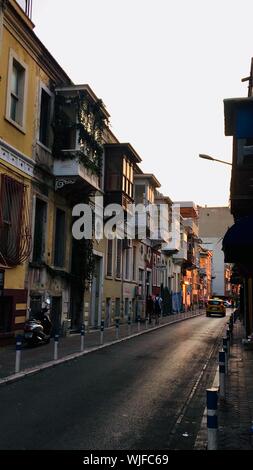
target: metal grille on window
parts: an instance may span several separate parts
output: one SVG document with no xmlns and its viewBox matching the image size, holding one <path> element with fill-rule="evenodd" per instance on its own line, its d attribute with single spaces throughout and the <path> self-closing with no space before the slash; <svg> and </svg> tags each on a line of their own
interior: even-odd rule
<svg viewBox="0 0 253 470">
<path fill-rule="evenodd" d="M 29 257 L 31 250 L 31 230 L 30 223 L 29 204 L 27 191 L 27 187 L 21 183 L 6 175 L 1 175 L 0 198 L 0 264 L 7 267 L 19 265 Z"/>
</svg>

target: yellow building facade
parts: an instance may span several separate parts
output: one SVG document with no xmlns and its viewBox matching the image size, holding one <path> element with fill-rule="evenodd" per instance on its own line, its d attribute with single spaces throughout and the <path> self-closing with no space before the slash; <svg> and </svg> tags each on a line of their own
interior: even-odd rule
<svg viewBox="0 0 253 470">
<path fill-rule="evenodd" d="M 49 281 L 41 270 L 35 269 L 33 264 L 36 245 L 36 206 L 39 200 L 46 208 L 43 247 L 44 262 L 51 266 L 54 253 L 54 240 L 56 220 L 56 206 L 66 212 L 66 223 L 69 227 L 66 243 L 66 272 L 69 268 L 69 263 L 71 224 L 71 208 L 65 209 L 65 199 L 55 193 L 54 178 L 47 172 L 52 162 L 52 142 L 50 124 L 45 115 L 45 108 L 49 114 L 52 110 L 53 98 L 53 90 L 55 86 L 71 83 L 69 78 L 35 35 L 33 30 L 34 26 L 29 17 L 19 4 L 13 0 L 1 1 L 0 6 L 0 193 L 1 197 L 0 214 L 0 341 L 12 338 L 22 329 L 30 308 L 31 296 L 34 292 L 46 295 L 47 290 L 53 286 L 57 296 L 62 289 L 57 279 Z"/>
<path fill-rule="evenodd" d="M 31 192 L 31 181 L 33 176 L 34 164 L 32 158 L 33 148 L 34 114 L 36 67 L 23 45 L 18 33 L 18 27 L 22 22 L 22 28 L 33 28 L 32 23 L 15 2 L 0 1 L 0 8 L 0 293 L 0 342 L 7 340 L 18 331 L 26 319 L 28 282 L 28 266 L 27 261 L 31 248 L 31 214 L 30 210 Z M 31 85 L 34 85 L 34 92 L 28 97 L 28 80 Z"/>
</svg>

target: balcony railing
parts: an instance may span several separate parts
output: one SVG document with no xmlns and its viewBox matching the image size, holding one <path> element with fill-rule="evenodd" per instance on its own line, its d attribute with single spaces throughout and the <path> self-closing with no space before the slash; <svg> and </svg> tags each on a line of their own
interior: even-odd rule
<svg viewBox="0 0 253 470">
<path fill-rule="evenodd" d="M 67 185 L 73 185 L 77 183 L 88 190 L 100 190 L 100 177 L 92 171 L 90 167 L 90 163 L 87 157 L 87 164 L 85 164 L 85 158 L 80 159 L 80 151 L 72 149 L 74 150 L 66 150 L 62 151 L 65 157 L 64 160 L 58 160 L 58 159 L 54 161 L 54 175 L 56 178 L 56 190 L 61 189 Z"/>
<path fill-rule="evenodd" d="M 191 228 L 194 235 L 198 236 L 199 234 L 199 228 L 195 221 L 193 219 L 189 218 L 188 218 L 183 220 L 184 226 L 189 227 Z"/>
</svg>

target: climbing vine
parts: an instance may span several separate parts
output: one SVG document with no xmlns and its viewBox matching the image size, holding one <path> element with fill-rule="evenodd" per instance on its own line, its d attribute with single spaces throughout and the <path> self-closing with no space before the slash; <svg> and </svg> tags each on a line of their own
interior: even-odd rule
<svg viewBox="0 0 253 470">
<path fill-rule="evenodd" d="M 67 153 L 68 157 L 73 159 L 78 158 L 81 163 L 95 174 L 101 176 L 103 151 L 102 138 L 104 129 L 108 124 L 108 120 L 103 112 L 104 106 L 102 100 L 98 100 L 95 102 L 91 102 L 86 91 L 81 91 L 75 96 L 70 96 L 56 95 L 54 123 L 53 122 L 54 132 L 54 141 L 53 150 L 55 158 L 64 160 L 66 157 L 64 150 L 70 148 L 71 133 L 74 140 L 76 131 L 79 133 L 78 138 L 80 146 L 80 150 Z"/>
<path fill-rule="evenodd" d="M 83 238 L 79 240 L 72 238 L 72 259 L 71 274 L 75 279 L 78 284 L 84 289 L 89 286 L 92 282 L 94 274 L 95 268 L 95 260 L 93 250 L 93 239 L 87 239 Z M 88 195 L 85 201 L 84 199 L 84 204 L 89 204 L 89 200 Z M 74 223 L 77 218 L 73 218 L 73 223 Z"/>
<path fill-rule="evenodd" d="M 72 262 L 72 268 L 71 273 L 74 278 L 79 285 L 84 289 L 87 287 L 87 284 L 91 284 L 93 278 L 95 266 L 94 256 L 93 251 L 93 241 L 84 239 L 78 240 L 73 239 L 73 243 L 72 247 L 73 251 Z"/>
</svg>

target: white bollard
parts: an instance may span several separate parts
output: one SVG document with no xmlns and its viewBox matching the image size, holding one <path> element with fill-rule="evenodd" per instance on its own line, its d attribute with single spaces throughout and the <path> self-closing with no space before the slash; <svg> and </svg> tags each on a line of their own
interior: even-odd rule
<svg viewBox="0 0 253 470">
<path fill-rule="evenodd" d="M 15 368 L 15 372 L 16 374 L 20 372 L 21 358 L 21 356 L 22 340 L 21 336 L 17 336 L 16 341 L 16 353 Z"/>
<path fill-rule="evenodd" d="M 218 393 L 217 389 L 213 388 L 206 390 L 207 398 L 207 421 L 208 439 L 208 443 L 207 450 L 217 450 L 218 448 L 218 424 L 217 409 L 218 397 Z"/>
</svg>

